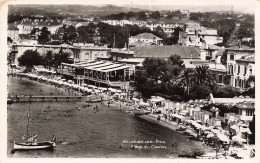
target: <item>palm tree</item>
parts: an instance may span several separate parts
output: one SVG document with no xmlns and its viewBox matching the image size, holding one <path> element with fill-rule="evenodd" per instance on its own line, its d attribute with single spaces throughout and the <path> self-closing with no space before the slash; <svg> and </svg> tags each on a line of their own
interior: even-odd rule
<svg viewBox="0 0 260 163">
<path fill-rule="evenodd" d="M 199 66 L 195 68 L 194 74 L 195 82 L 199 85 L 203 84 L 210 85 L 211 85 L 216 82 L 215 81 L 213 74 L 210 71 L 208 66 L 202 66 L 204 65 L 200 66 Z"/>
<path fill-rule="evenodd" d="M 187 87 L 187 95 L 189 95 L 189 90 L 192 83 L 192 81 L 194 77 L 194 71 L 193 69 L 189 69 L 185 68 L 182 72 L 179 78 L 179 84 L 183 85 Z"/>
</svg>

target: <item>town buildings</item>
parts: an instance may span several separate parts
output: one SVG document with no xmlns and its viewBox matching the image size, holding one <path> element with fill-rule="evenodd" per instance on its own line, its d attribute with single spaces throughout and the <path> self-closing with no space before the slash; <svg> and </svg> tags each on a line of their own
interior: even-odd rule
<svg viewBox="0 0 260 163">
<path fill-rule="evenodd" d="M 12 55 L 13 60 L 13 64 L 17 65 L 18 67 L 18 58 L 27 50 L 36 50 L 42 55 L 44 54 L 48 51 L 53 51 L 51 52 L 56 53 L 67 52 L 73 54 L 73 46 L 67 45 L 66 44 L 60 45 L 45 45 L 37 44 L 31 45 L 33 44 L 16 43 L 18 44 L 13 44 L 10 48 L 10 54 L 8 55 Z M 72 61 L 73 63 L 73 56 L 71 56 Z"/>
<path fill-rule="evenodd" d="M 153 32 L 157 27 L 161 27 L 163 30 L 167 35 L 168 36 L 172 36 L 170 35 L 174 32 L 174 28 L 179 27 L 183 28 L 185 23 L 185 21 L 184 20 L 174 19 L 162 19 L 158 20 L 150 19 L 146 21 L 132 20 L 104 20 L 101 22 L 107 23 L 107 24 L 115 26 L 118 25 L 122 26 L 127 25 L 137 25 L 141 27 L 144 26 L 152 30 Z"/>
<path fill-rule="evenodd" d="M 218 36 L 217 31 L 216 29 L 209 29 L 202 26 L 199 25 L 201 24 L 194 22 L 189 22 L 185 24 L 185 27 L 183 31 L 180 31 L 179 36 L 179 44 L 181 44 L 183 46 L 195 46 L 204 47 L 209 44 L 213 45 L 219 43 L 223 42 L 223 38 Z"/>
<path fill-rule="evenodd" d="M 239 88 L 244 89 L 247 87 L 247 79 L 248 79 L 250 75 L 255 75 L 255 50 L 256 49 L 245 46 L 238 45 L 240 46 L 236 47 L 228 48 L 226 49 L 227 57 L 227 62 L 226 60 L 227 66 L 227 73 L 228 77 L 229 85 Z"/>
<path fill-rule="evenodd" d="M 128 38 L 129 42 L 129 46 L 138 46 L 138 44 L 155 45 L 160 45 L 162 44 L 162 40 L 164 40 L 160 38 L 151 33 L 142 33 L 135 36 L 130 36 L 132 37 Z"/>
<path fill-rule="evenodd" d="M 19 34 L 30 34 L 32 30 L 32 29 L 37 28 L 40 30 L 44 27 L 47 27 L 51 34 L 55 34 L 56 30 L 63 25 L 61 20 L 45 19 L 33 19 L 26 18 L 28 19 L 24 19 L 20 22 L 17 22 L 17 27 L 19 30 Z"/>
<path fill-rule="evenodd" d="M 74 61 L 75 63 L 82 62 L 90 60 L 101 59 L 108 60 L 110 57 L 109 53 L 110 49 L 105 46 L 96 46 L 93 44 L 82 44 L 74 43 L 73 50 L 72 49 L 74 56 Z"/>
</svg>

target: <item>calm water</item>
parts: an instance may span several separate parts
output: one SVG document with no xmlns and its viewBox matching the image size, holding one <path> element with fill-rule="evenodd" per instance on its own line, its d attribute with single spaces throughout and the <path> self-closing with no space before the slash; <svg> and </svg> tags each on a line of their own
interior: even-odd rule
<svg viewBox="0 0 260 163">
<path fill-rule="evenodd" d="M 8 157 L 77 157 L 81 158 L 86 157 L 127 157 L 162 158 L 172 156 L 177 157 L 177 151 L 182 151 L 193 148 L 202 148 L 201 144 L 197 142 L 191 141 L 187 137 L 161 126 L 147 121 L 121 111 L 117 108 L 108 107 L 98 103 L 100 110 L 98 113 L 94 113 L 92 107 L 79 110 L 74 110 L 75 106 L 81 107 L 85 102 L 36 102 L 34 103 L 18 103 L 8 106 Z M 13 154 L 9 153 L 13 147 L 12 141 L 22 141 L 22 136 L 26 134 L 27 119 L 26 115 L 29 106 L 31 109 L 31 118 L 29 131 L 31 135 L 38 134 L 38 141 L 50 140 L 53 134 L 57 137 L 57 145 L 53 151 L 47 151 L 43 150 L 37 151 L 17 151 Z M 10 94 L 30 94 L 39 95 L 41 89 L 46 95 L 52 91 L 57 95 L 64 95 L 69 94 L 62 89 L 31 81 L 24 79 L 9 77 L 8 82 L 8 89 Z M 125 143 L 133 140 L 138 141 L 153 141 L 146 144 L 142 143 L 136 145 L 144 148 L 144 144 L 148 147 L 159 146 L 167 149 L 130 149 L 131 143 Z M 173 143 L 177 143 L 177 147 L 172 148 Z M 156 139 L 164 142 L 155 143 Z M 46 108 L 50 104 L 50 109 Z"/>
</svg>

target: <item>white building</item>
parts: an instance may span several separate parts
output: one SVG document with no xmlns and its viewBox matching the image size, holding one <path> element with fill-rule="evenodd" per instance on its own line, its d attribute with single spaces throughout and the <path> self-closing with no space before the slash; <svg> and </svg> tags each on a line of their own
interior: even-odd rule
<svg viewBox="0 0 260 163">
<path fill-rule="evenodd" d="M 46 52 L 50 50 L 51 51 L 54 53 L 60 53 L 61 51 L 64 52 L 68 52 L 73 54 L 73 50 L 72 52 L 73 46 L 67 45 L 51 45 L 33 44 L 24 43 L 20 43 L 18 44 L 14 44 L 12 45 L 10 55 L 13 55 L 14 57 L 13 64 L 19 65 L 18 64 L 18 58 L 27 50 L 37 50 L 40 54 L 41 55 L 45 54 Z M 72 55 L 71 57 L 73 57 Z"/>
<path fill-rule="evenodd" d="M 255 75 L 255 50 L 256 49 L 243 46 L 239 47 L 227 48 L 227 74 L 229 77 L 229 82 L 231 86 L 243 89 L 245 89 L 247 85 L 247 80 L 251 75 Z"/>
<path fill-rule="evenodd" d="M 139 34 L 135 36 L 131 36 L 128 40 L 129 40 L 129 44 L 131 47 L 131 44 L 141 41 L 146 44 L 150 44 L 161 45 L 162 41 L 162 39 L 158 37 L 151 33 L 141 33 L 143 34 Z"/>
<path fill-rule="evenodd" d="M 223 42 L 223 38 L 218 36 L 217 31 L 216 29 L 208 29 L 204 27 L 200 26 L 200 24 L 195 22 L 188 22 L 190 23 L 185 23 L 186 27 L 184 30 L 185 31 L 180 31 L 179 36 L 179 41 L 177 42 L 183 46 L 198 46 L 203 48 L 210 44 L 211 45 L 212 45 Z"/>
</svg>

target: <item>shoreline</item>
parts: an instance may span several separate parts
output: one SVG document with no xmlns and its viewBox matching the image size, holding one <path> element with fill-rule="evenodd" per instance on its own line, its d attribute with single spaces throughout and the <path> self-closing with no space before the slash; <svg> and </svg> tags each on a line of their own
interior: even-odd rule
<svg viewBox="0 0 260 163">
<path fill-rule="evenodd" d="M 183 132 L 184 131 L 176 131 L 177 128 L 178 130 L 178 124 L 172 121 L 166 121 L 162 116 L 160 120 L 157 120 L 157 115 L 153 114 L 149 114 L 147 115 L 139 115 L 135 117 L 137 117 L 143 119 L 152 123 L 154 123 L 167 128 L 177 133 L 181 134 L 197 144 L 200 145 L 201 145 L 202 141 L 192 140 L 189 138 L 193 137 L 197 137 L 197 134 L 192 131 L 192 130 L 188 128 Z M 119 100 L 116 100 L 111 103 L 109 107 L 113 108 L 114 109 L 125 111 L 128 109 L 130 104 L 127 102 L 123 102 Z M 215 151 L 212 146 L 204 145 L 202 147 L 204 151 L 204 154 L 202 155 L 206 155 L 214 153 Z M 40 82 L 36 80 L 37 83 L 40 83 L 46 85 L 52 86 L 54 85 L 43 82 Z M 104 100 L 104 101 L 99 104 L 102 104 L 107 105 L 108 101 L 106 100 Z M 59 87 L 57 88 L 62 89 L 65 91 L 63 87 Z M 179 158 L 188 158 L 186 157 L 182 157 L 176 156 Z M 188 135 L 183 133 L 185 132 L 189 134 Z M 35 80 L 29 80 L 33 82 Z M 81 96 L 84 97 L 86 96 Z M 121 103 L 121 108 L 120 106 Z M 127 114 L 129 113 L 124 113 Z M 18 77 L 17 75 L 16 77 Z M 28 79 L 27 77 L 26 79 Z M 136 115 L 132 115 L 134 116 Z M 182 152 L 181 150 L 180 152 Z M 191 136 L 188 136 L 189 135 Z"/>
</svg>

